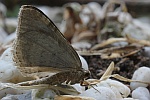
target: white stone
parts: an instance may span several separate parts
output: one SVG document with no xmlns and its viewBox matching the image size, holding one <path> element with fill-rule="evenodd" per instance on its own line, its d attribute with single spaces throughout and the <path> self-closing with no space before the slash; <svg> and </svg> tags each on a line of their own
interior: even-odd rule
<svg viewBox="0 0 150 100">
<path fill-rule="evenodd" d="M 100 86 L 102 87 L 95 87 L 95 89 L 93 88 L 91 88 L 87 90 L 80 94 L 80 96 L 92 97 L 93 98 L 97 100 L 116 100 L 116 98 L 115 94 L 110 88 L 104 87 Z"/>
<path fill-rule="evenodd" d="M 74 49 L 79 50 L 85 50 L 91 48 L 92 45 L 86 41 L 81 41 L 79 42 L 75 42 L 71 44 Z"/>
<path fill-rule="evenodd" d="M 4 97 L 0 100 L 31 100 L 31 92 L 28 93 L 15 95 L 7 94 L 8 95 Z"/>
<path fill-rule="evenodd" d="M 1 45 L 7 36 L 7 34 L 4 29 L 0 27 L 0 43 Z M 1 23 L 1 22 L 0 21 L 0 23 Z"/>
<path fill-rule="evenodd" d="M 14 32 L 12 33 L 5 38 L 3 42 L 4 47 L 5 45 L 9 45 L 9 44 L 13 43 L 13 42 L 17 36 L 16 37 L 16 32 Z"/>
<path fill-rule="evenodd" d="M 107 79 L 107 80 L 102 81 L 96 85 L 99 86 L 104 86 L 109 88 L 115 93 L 116 97 L 117 98 L 121 98 L 126 97 L 130 94 L 130 90 L 127 86 L 120 82 L 115 80 Z"/>
<path fill-rule="evenodd" d="M 150 25 L 142 22 L 136 19 L 135 19 L 131 22 L 133 23 L 129 23 L 126 27 L 125 26 L 122 32 L 122 35 L 125 36 L 127 34 L 131 36 L 133 38 L 140 40 L 148 40 L 149 42 L 150 38 L 150 27 L 149 29 Z"/>
<path fill-rule="evenodd" d="M 85 87 L 80 85 L 81 84 L 77 83 L 73 85 L 70 86 L 73 86 L 77 91 L 81 93 L 85 91 Z"/>
<path fill-rule="evenodd" d="M 25 77 L 20 73 L 20 72 L 15 65 L 15 63 L 13 61 L 12 48 L 11 47 L 7 49 L 3 52 L 3 53 L 0 58 L 0 81 L 3 82 L 10 82 L 15 83 L 28 80 L 31 78 Z"/>
<path fill-rule="evenodd" d="M 147 57 L 150 57 L 150 47 L 144 47 L 144 50 L 143 55 Z"/>
<path fill-rule="evenodd" d="M 17 95 L 27 93 L 31 91 L 32 90 L 22 90 L 11 88 L 5 88 L 7 87 L 7 83 L 0 83 L 0 99 L 4 97 L 8 94 L 13 95 Z"/>
<path fill-rule="evenodd" d="M 132 22 L 132 17 L 129 13 L 125 12 L 121 12 L 118 17 L 118 21 L 121 23 L 127 24 Z"/>
<path fill-rule="evenodd" d="M 0 59 L 0 81 L 3 82 L 9 82 L 9 80 L 13 79 L 15 77 L 17 77 L 15 76 L 19 74 L 17 73 L 19 73 L 12 60 L 12 53 L 11 52 L 12 48 L 8 48 L 8 50 L 7 48 L 1 56 Z"/>
<path fill-rule="evenodd" d="M 89 6 L 90 8 L 94 14 L 97 19 L 100 19 L 101 15 L 101 12 L 102 8 L 100 4 L 96 2 L 91 2 L 87 4 L 88 8 Z"/>
<path fill-rule="evenodd" d="M 0 58 L 0 62 L 1 60 L 11 63 L 13 62 L 13 60 L 12 47 L 11 47 L 7 49 L 3 52 L 3 53 Z"/>
<path fill-rule="evenodd" d="M 136 80 L 144 82 L 146 82 L 150 83 L 150 68 L 146 67 L 141 67 L 135 71 L 133 75 L 132 80 Z M 149 85 L 147 84 L 136 82 L 131 82 L 130 85 L 131 89 L 133 90 L 139 87 L 146 87 Z"/>
<path fill-rule="evenodd" d="M 6 6 L 2 3 L 0 1 L 0 10 L 3 16 L 4 15 L 5 17 L 7 10 Z"/>
<path fill-rule="evenodd" d="M 132 94 L 132 98 L 138 99 L 141 100 L 150 100 L 150 93 L 148 89 L 144 87 L 140 87 L 136 88 L 135 90 L 133 90 Z"/>
<path fill-rule="evenodd" d="M 140 99 L 128 98 L 125 98 L 121 99 L 118 100 L 138 100 Z"/>
<path fill-rule="evenodd" d="M 16 68 L 12 63 L 9 63 L 5 61 L 1 60 L 0 63 L 0 81 L 3 82 L 9 82 L 7 81 L 16 76 L 17 69 Z"/>
<path fill-rule="evenodd" d="M 88 70 L 88 66 L 87 62 L 83 57 L 79 55 L 80 61 L 81 59 L 82 67 L 83 69 Z"/>
<path fill-rule="evenodd" d="M 40 98 L 44 98 L 46 100 L 47 99 L 49 100 L 51 98 L 53 100 L 55 95 L 57 94 L 53 90 L 50 90 L 50 89 L 33 89 L 31 95 L 32 95 L 32 100 L 40 100 Z M 49 99 L 48 98 L 49 98 Z"/>
</svg>

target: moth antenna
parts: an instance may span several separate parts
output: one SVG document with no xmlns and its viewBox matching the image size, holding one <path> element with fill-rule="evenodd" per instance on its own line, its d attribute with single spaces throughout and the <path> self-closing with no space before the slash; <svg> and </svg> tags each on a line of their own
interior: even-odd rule
<svg viewBox="0 0 150 100">
<path fill-rule="evenodd" d="M 94 85 L 88 85 L 90 86 L 94 89 L 101 94 L 102 93 L 93 86 Z M 97 86 L 97 85 L 96 84 L 96 86 Z"/>
</svg>

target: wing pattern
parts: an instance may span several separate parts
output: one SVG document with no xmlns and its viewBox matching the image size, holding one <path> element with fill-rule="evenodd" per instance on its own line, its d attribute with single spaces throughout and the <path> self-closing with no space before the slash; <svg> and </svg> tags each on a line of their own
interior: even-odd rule
<svg viewBox="0 0 150 100">
<path fill-rule="evenodd" d="M 57 68 L 70 69 L 68 70 L 74 69 L 78 70 L 81 69 L 81 62 L 76 52 L 73 48 L 64 37 L 62 34 L 50 19 L 42 12 L 36 8 L 32 6 L 22 6 L 20 10 L 19 17 L 18 25 L 17 30 L 17 37 L 14 44 L 14 49 L 13 53 L 14 57 L 14 61 L 16 62 L 17 66 L 22 67 L 32 67 L 36 66 L 45 67 L 52 67 Z"/>
</svg>

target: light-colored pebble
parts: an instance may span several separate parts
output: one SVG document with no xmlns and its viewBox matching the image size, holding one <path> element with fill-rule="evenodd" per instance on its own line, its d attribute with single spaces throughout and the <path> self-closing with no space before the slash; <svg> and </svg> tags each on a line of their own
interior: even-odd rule
<svg viewBox="0 0 150 100">
<path fill-rule="evenodd" d="M 118 21 L 121 23 L 128 24 L 132 22 L 132 16 L 127 12 L 121 12 L 118 17 Z"/>
<path fill-rule="evenodd" d="M 9 80 L 10 80 L 17 76 L 19 73 L 13 62 L 12 57 L 12 52 L 11 54 L 12 48 L 8 48 L 8 50 L 7 48 L 1 56 L 0 59 L 0 81 L 3 82 L 9 82 Z"/>
<path fill-rule="evenodd" d="M 150 57 L 150 47 L 144 47 L 144 50 L 143 55 L 147 57 Z"/>
<path fill-rule="evenodd" d="M 31 92 L 28 92 L 28 93 L 17 95 L 13 95 L 9 94 L 5 97 L 4 97 L 0 100 L 31 100 Z"/>
<path fill-rule="evenodd" d="M 12 52 L 12 48 L 11 47 L 7 49 L 6 49 L 3 53 L 0 58 L 0 82 L 10 82 L 15 83 L 23 81 L 31 80 L 33 78 L 25 77 L 20 73 L 20 72 L 15 65 L 14 61 L 13 63 Z"/>
<path fill-rule="evenodd" d="M 140 87 L 136 88 L 135 90 L 133 90 L 132 94 L 132 98 L 138 99 L 141 100 L 150 100 L 150 93 L 148 89 L 144 87 Z"/>
<path fill-rule="evenodd" d="M 4 97 L 8 94 L 14 95 L 23 94 L 30 92 L 32 90 L 23 90 L 10 88 L 6 88 L 6 84 L 8 83 L 4 84 L 6 83 L 0 83 L 0 99 Z"/>
<path fill-rule="evenodd" d="M 8 45 L 12 43 L 13 43 L 13 42 L 17 36 L 16 37 L 16 32 L 14 32 L 12 33 L 5 38 L 3 42 L 3 45 Z"/>
<path fill-rule="evenodd" d="M 4 29 L 0 27 L 0 44 L 2 44 L 4 40 L 7 36 L 7 34 Z"/>
<path fill-rule="evenodd" d="M 79 50 L 84 50 L 85 48 L 85 50 L 90 48 L 90 47 L 93 45 L 87 42 L 81 41 L 80 42 L 76 42 L 71 44 L 72 45 L 74 49 Z"/>
<path fill-rule="evenodd" d="M 12 51 L 13 50 L 11 46 L 10 48 L 6 49 L 3 53 L 0 58 L 0 62 L 2 60 L 8 62 L 8 63 L 12 63 L 13 62 L 13 58 Z"/>
<path fill-rule="evenodd" d="M 130 94 L 130 90 L 127 86 L 120 82 L 115 80 L 108 79 L 106 80 L 102 81 L 96 85 L 99 86 L 104 86 L 110 88 L 115 94 L 117 99 L 118 98 L 126 97 Z"/>
<path fill-rule="evenodd" d="M 50 89 L 34 89 L 32 90 L 31 97 L 32 97 L 32 100 L 39 100 L 43 98 L 45 98 L 46 99 L 47 98 L 48 100 L 51 100 L 52 99 L 53 100 L 55 95 L 57 94 L 53 90 L 50 90 Z M 49 98 L 49 99 L 48 98 Z"/>
<path fill-rule="evenodd" d="M 96 18 L 99 19 L 100 19 L 101 15 L 101 12 L 102 8 L 100 4 L 96 2 L 91 2 L 87 4 L 88 8 L 89 6 L 90 8 L 95 15 Z"/>
<path fill-rule="evenodd" d="M 77 91 L 81 93 L 85 91 L 85 87 L 80 85 L 81 84 L 77 83 L 73 85 L 70 85 L 75 88 Z"/>
<path fill-rule="evenodd" d="M 79 55 L 80 61 L 81 59 L 82 67 L 83 69 L 88 70 L 88 66 L 87 62 L 83 57 Z"/>
<path fill-rule="evenodd" d="M 135 71 L 133 75 L 132 80 L 136 80 L 145 82 L 149 82 L 150 84 L 150 76 L 149 78 L 150 74 L 150 68 L 146 67 L 141 67 Z M 146 87 L 149 85 L 147 84 L 136 82 L 131 82 L 130 85 L 131 89 L 133 90 L 137 88 L 138 87 Z"/>
<path fill-rule="evenodd" d="M 126 34 L 132 37 L 133 38 L 140 40 L 148 40 L 149 42 L 150 38 L 150 32 L 149 34 L 150 28 L 149 29 L 150 25 L 142 22 L 140 20 L 134 19 L 133 19 L 132 23 L 127 24 L 126 28 L 125 26 L 122 32 L 122 35 L 125 36 Z"/>
<path fill-rule="evenodd" d="M 100 86 L 102 87 L 98 86 L 100 87 L 91 88 L 87 90 L 80 94 L 80 96 L 92 97 L 93 98 L 97 100 L 116 100 L 116 95 L 115 94 L 110 88 L 104 87 Z"/>
<path fill-rule="evenodd" d="M 15 66 L 11 63 L 9 63 L 5 61 L 1 60 L 0 63 L 0 81 L 3 82 L 9 82 L 9 80 L 10 80 L 17 76 L 19 73 Z"/>
<path fill-rule="evenodd" d="M 128 98 L 124 98 L 122 99 L 119 100 L 138 100 L 140 99 Z"/>
</svg>

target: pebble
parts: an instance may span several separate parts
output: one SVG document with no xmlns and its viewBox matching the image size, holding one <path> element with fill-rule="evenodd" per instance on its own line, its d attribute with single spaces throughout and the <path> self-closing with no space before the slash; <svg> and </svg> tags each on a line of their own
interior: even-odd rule
<svg viewBox="0 0 150 100">
<path fill-rule="evenodd" d="M 141 67 L 135 71 L 133 75 L 132 80 L 136 80 L 144 82 L 146 82 L 150 83 L 150 77 L 149 79 L 150 73 L 150 68 L 146 67 Z M 146 87 L 149 85 L 147 84 L 136 82 L 131 82 L 130 85 L 131 89 L 133 90 L 139 87 Z"/>
<path fill-rule="evenodd" d="M 97 100 L 116 100 L 116 96 L 114 92 L 109 88 L 105 87 L 102 87 L 98 86 L 100 87 L 91 88 L 87 90 L 80 94 L 80 96 L 92 97 L 93 98 Z"/>
<path fill-rule="evenodd" d="M 144 87 L 140 87 L 136 88 L 135 90 L 133 90 L 132 94 L 132 98 L 138 99 L 141 100 L 150 100 L 150 93 L 148 89 Z"/>
<path fill-rule="evenodd" d="M 88 66 L 87 62 L 83 57 L 79 55 L 80 61 L 81 59 L 82 67 L 83 69 L 88 70 Z"/>
<path fill-rule="evenodd" d="M 115 80 L 107 79 L 107 80 L 102 81 L 96 85 L 98 86 L 102 86 L 110 88 L 115 94 L 116 96 L 116 98 L 123 98 L 124 96 L 124 98 L 128 96 L 130 94 L 130 90 L 127 86 L 120 82 Z"/>
</svg>

